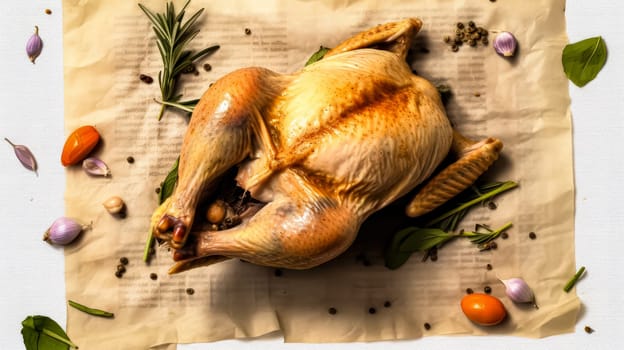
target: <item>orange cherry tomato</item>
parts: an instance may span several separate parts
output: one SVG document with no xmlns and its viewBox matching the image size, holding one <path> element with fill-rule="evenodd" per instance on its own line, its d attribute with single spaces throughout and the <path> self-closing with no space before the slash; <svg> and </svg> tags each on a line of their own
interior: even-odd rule
<svg viewBox="0 0 624 350">
<path fill-rule="evenodd" d="M 507 314 L 503 303 L 497 298 L 488 294 L 474 293 L 473 294 L 469 294 L 463 297 L 461 301 L 461 309 L 468 319 L 477 324 L 484 326 L 492 326 L 498 324 L 504 320 Z"/>
<path fill-rule="evenodd" d="M 92 151 L 99 141 L 100 136 L 97 130 L 92 126 L 81 126 L 70 134 L 65 142 L 61 156 L 61 162 L 63 166 L 67 166 L 76 164 L 85 159 L 90 152 Z"/>
</svg>

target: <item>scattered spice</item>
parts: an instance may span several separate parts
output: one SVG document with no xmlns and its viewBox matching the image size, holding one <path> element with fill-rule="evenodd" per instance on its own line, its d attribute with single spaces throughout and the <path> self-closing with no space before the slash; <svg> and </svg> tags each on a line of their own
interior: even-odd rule
<svg viewBox="0 0 624 350">
<path fill-rule="evenodd" d="M 331 307 L 328 309 L 328 313 L 331 315 L 335 315 L 337 313 L 337 309 L 333 307 Z"/>
<path fill-rule="evenodd" d="M 192 288 L 186 288 L 186 294 L 189 295 L 193 295 L 195 292 L 196 291 Z"/>
<path fill-rule="evenodd" d="M 467 288 L 466 290 L 466 294 L 470 294 L 474 293 L 473 289 L 471 288 Z"/>
<path fill-rule="evenodd" d="M 203 69 L 207 72 L 211 71 L 212 70 L 212 66 L 210 64 L 206 63 L 203 65 Z"/>
<path fill-rule="evenodd" d="M 156 273 L 150 273 L 149 277 L 151 278 L 149 279 L 156 280 L 157 280 L 158 277 Z"/>
<path fill-rule="evenodd" d="M 425 330 L 429 330 L 431 329 L 431 325 L 430 324 L 426 322 L 425 324 L 424 322 L 424 326 Z"/>
<path fill-rule="evenodd" d="M 35 158 L 29 148 L 23 145 L 17 145 L 11 142 L 8 138 L 4 138 L 5 141 L 11 145 L 13 149 L 16 156 L 22 165 L 27 169 L 37 174 L 37 163 Z"/>
<path fill-rule="evenodd" d="M 252 33 L 250 28 L 245 28 L 244 31 L 245 35 L 251 35 L 251 33 Z"/>
<path fill-rule="evenodd" d="M 589 326 L 585 326 L 584 329 L 585 332 L 589 334 L 593 333 L 595 330 Z"/>
<path fill-rule="evenodd" d="M 128 265 L 129 261 L 127 257 L 121 257 L 119 260 L 121 264 L 126 265 Z"/>
<path fill-rule="evenodd" d="M 370 307 L 368 310 L 369 314 L 374 314 L 376 313 L 376 309 L 374 307 Z"/>
<path fill-rule="evenodd" d="M 580 278 L 584 273 L 585 272 L 585 268 L 583 265 L 576 273 L 568 282 L 564 287 L 563 289 L 566 293 L 570 291 L 574 286 Z"/>
<path fill-rule="evenodd" d="M 123 276 L 123 272 L 122 272 L 118 270 L 115 271 L 115 275 L 117 278 L 121 278 Z"/>
<path fill-rule="evenodd" d="M 486 266 L 487 271 L 488 270 L 492 270 L 493 269 L 492 265 L 488 263 Z"/>
<path fill-rule="evenodd" d="M 531 232 L 529 233 L 529 237 L 531 240 L 535 240 L 537 237 L 537 236 L 535 232 Z"/>
<path fill-rule="evenodd" d="M 43 46 L 43 42 L 39 34 L 39 30 L 38 26 L 35 26 L 35 31 L 33 35 L 28 39 L 26 46 L 26 52 L 28 56 L 30 61 L 34 64 L 36 59 L 40 54 L 42 50 Z"/>
<path fill-rule="evenodd" d="M 384 303 L 384 307 L 387 308 L 391 307 L 392 305 L 393 304 L 389 301 L 385 301 Z"/>
<path fill-rule="evenodd" d="M 490 294 L 492 291 L 492 290 L 490 286 L 486 286 L 484 287 L 484 291 L 486 294 Z"/>
<path fill-rule="evenodd" d="M 140 74 L 139 77 L 141 81 L 147 84 L 152 84 L 153 82 L 153 78 L 151 76 L 144 74 Z"/>
<path fill-rule="evenodd" d="M 44 10 L 45 14 L 50 15 L 52 14 L 52 10 L 48 8 Z"/>
<path fill-rule="evenodd" d="M 484 27 L 477 27 L 474 21 L 470 21 L 465 24 L 461 22 L 456 23 L 455 28 L 455 33 L 454 38 L 447 36 L 443 36 L 443 41 L 451 46 L 452 52 L 457 52 L 464 43 L 472 47 L 477 47 L 480 42 L 484 46 L 488 44 L 487 37 L 489 33 Z"/>
<path fill-rule="evenodd" d="M 119 264 L 118 266 L 117 264 L 117 271 L 123 274 L 124 273 L 126 272 L 126 268 L 123 264 Z"/>
<path fill-rule="evenodd" d="M 133 156 L 128 156 L 126 159 L 127 163 L 132 164 L 136 161 L 135 160 Z"/>
</svg>

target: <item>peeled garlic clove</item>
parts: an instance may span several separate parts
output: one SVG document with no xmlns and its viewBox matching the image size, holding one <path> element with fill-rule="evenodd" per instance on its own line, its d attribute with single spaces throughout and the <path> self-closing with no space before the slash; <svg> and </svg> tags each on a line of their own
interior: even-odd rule
<svg viewBox="0 0 624 350">
<path fill-rule="evenodd" d="M 66 217 L 60 217 L 54 221 L 44 234 L 43 239 L 49 243 L 57 245 L 67 245 L 76 239 L 82 231 L 92 227 L 89 225 L 83 225 L 73 219 Z"/>
<path fill-rule="evenodd" d="M 535 302 L 535 298 L 534 294 L 532 290 L 524 280 L 520 278 L 512 278 L 507 280 L 499 279 L 505 285 L 506 289 L 505 293 L 511 300 L 517 303 L 532 303 L 537 309 L 538 307 Z"/>
<path fill-rule="evenodd" d="M 94 157 L 90 157 L 83 160 L 82 165 L 83 170 L 90 175 L 97 176 L 102 176 L 106 177 L 111 175 L 110 169 L 108 167 L 103 161 L 99 159 Z"/>
<path fill-rule="evenodd" d="M 496 52 L 500 55 L 505 57 L 509 57 L 514 56 L 515 52 L 517 48 L 517 41 L 513 34 L 509 32 L 500 32 L 495 38 L 493 42 L 493 46 Z"/>
<path fill-rule="evenodd" d="M 125 204 L 123 200 L 118 196 L 112 196 L 102 203 L 102 204 L 109 213 L 114 215 L 122 213 L 125 208 Z"/>
</svg>

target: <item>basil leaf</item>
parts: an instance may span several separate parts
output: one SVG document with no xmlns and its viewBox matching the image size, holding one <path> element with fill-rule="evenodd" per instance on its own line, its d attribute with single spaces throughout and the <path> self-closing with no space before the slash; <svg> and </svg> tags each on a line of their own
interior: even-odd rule
<svg viewBox="0 0 624 350">
<path fill-rule="evenodd" d="M 305 66 L 307 66 L 320 60 L 324 57 L 324 55 L 331 49 L 326 47 L 320 46 L 319 50 L 314 53 L 308 60 L 305 64 Z"/>
<path fill-rule="evenodd" d="M 574 84 L 580 87 L 584 86 L 595 78 L 605 64 L 607 57 L 607 50 L 606 45 L 602 37 L 598 36 L 580 41 L 575 43 L 566 45 L 562 54 L 562 61 L 565 74 Z"/>
<path fill-rule="evenodd" d="M 33 316 L 28 316 L 22 323 L 22 329 L 21 331 L 26 349 L 27 350 L 61 350 L 74 349 L 78 348 L 69 338 L 63 329 L 53 320 L 45 316 L 37 315 Z"/>
<path fill-rule="evenodd" d="M 397 232 L 393 237 L 385 252 L 384 258 L 385 262 L 385 266 L 390 269 L 396 269 L 403 265 L 409 258 L 413 252 L 405 252 L 400 250 L 400 247 L 404 240 L 416 230 L 419 230 L 415 227 L 408 227 Z"/>
<path fill-rule="evenodd" d="M 178 177 L 178 173 L 179 157 L 174 163 L 170 171 L 163 182 L 159 194 L 159 203 L 161 204 L 173 193 Z"/>
</svg>

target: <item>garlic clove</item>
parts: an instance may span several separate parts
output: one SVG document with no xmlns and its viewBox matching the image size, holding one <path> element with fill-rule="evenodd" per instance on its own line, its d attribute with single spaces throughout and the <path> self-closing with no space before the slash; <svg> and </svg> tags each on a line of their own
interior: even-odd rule
<svg viewBox="0 0 624 350">
<path fill-rule="evenodd" d="M 504 57 L 509 57 L 514 56 L 517 48 L 517 41 L 513 34 L 509 32 L 500 32 L 495 38 L 493 42 L 493 46 L 496 52 L 500 55 Z"/>
<path fill-rule="evenodd" d="M 506 295 L 514 302 L 519 303 L 531 303 L 537 309 L 539 308 L 535 301 L 535 297 L 533 291 L 525 281 L 521 278 L 512 278 L 507 280 L 499 279 L 505 286 L 506 290 L 505 291 Z"/>
<path fill-rule="evenodd" d="M 65 217 L 60 217 L 54 221 L 44 234 L 43 239 L 44 240 L 51 244 L 58 245 L 66 245 L 71 243 L 79 236 L 81 232 L 91 227 L 91 225 L 83 225 L 71 218 Z"/>
<path fill-rule="evenodd" d="M 43 43 L 41 38 L 38 34 L 39 30 L 38 26 L 35 26 L 35 31 L 33 35 L 28 39 L 26 46 L 26 52 L 28 56 L 30 61 L 34 64 L 36 59 L 41 53 L 43 47 Z"/>
<path fill-rule="evenodd" d="M 111 175 L 110 169 L 108 167 L 103 161 L 97 158 L 93 157 L 85 158 L 82 163 L 82 167 L 85 172 L 90 175 L 97 176 L 102 176 L 106 177 Z"/>
<path fill-rule="evenodd" d="M 102 204 L 107 211 L 112 215 L 119 214 L 123 213 L 123 212 L 125 208 L 125 204 L 123 200 L 118 196 L 112 196 L 102 203 Z"/>
</svg>

